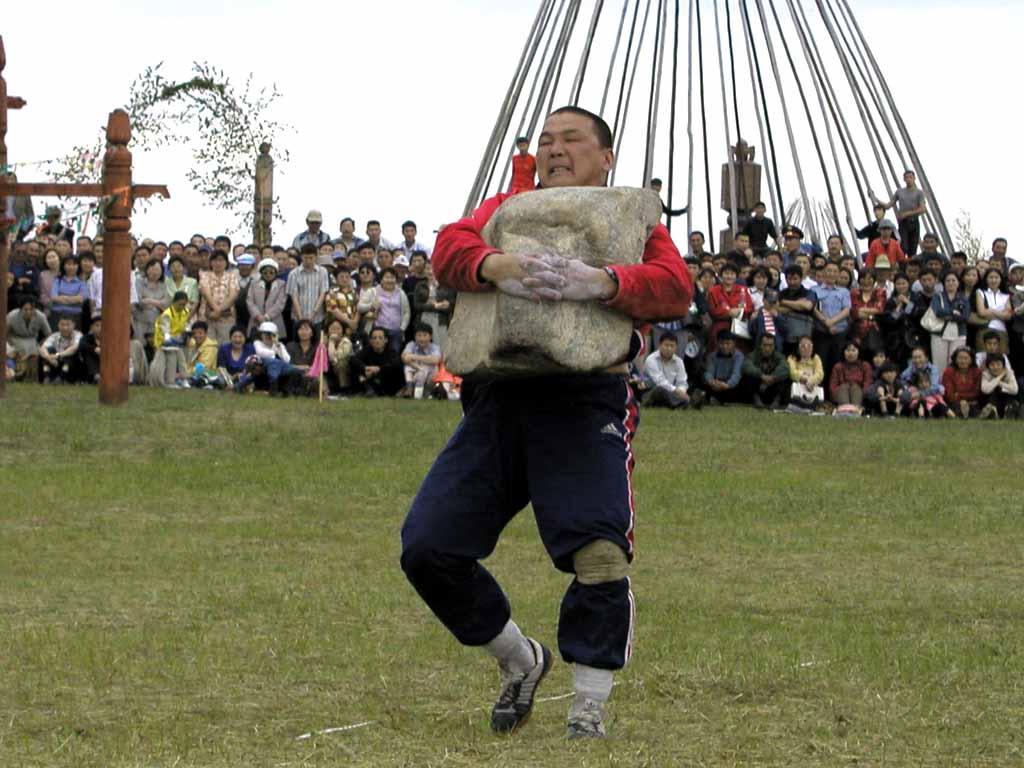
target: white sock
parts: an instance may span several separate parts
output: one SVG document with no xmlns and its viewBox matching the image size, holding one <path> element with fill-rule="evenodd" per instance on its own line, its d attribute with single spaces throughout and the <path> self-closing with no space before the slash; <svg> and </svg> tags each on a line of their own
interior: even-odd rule
<svg viewBox="0 0 1024 768">
<path fill-rule="evenodd" d="M 608 700 L 613 686 L 613 672 L 609 670 L 599 669 L 578 663 L 574 663 L 574 688 L 578 699 L 588 699 L 603 704 Z"/>
<path fill-rule="evenodd" d="M 489 653 L 496 658 L 503 667 L 515 673 L 525 673 L 537 664 L 533 647 L 514 622 L 510 619 L 499 634 L 484 646 Z"/>
</svg>

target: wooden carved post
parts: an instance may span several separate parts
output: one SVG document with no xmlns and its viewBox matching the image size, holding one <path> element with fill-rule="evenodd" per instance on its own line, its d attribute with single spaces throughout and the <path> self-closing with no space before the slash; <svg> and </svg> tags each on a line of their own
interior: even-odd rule
<svg viewBox="0 0 1024 768">
<path fill-rule="evenodd" d="M 104 242 L 103 303 L 102 311 L 103 337 L 101 356 L 100 403 L 108 405 L 119 405 L 128 401 L 129 383 L 130 308 L 131 255 L 129 237 L 133 199 L 132 180 L 132 156 L 127 147 L 131 134 L 129 115 L 120 109 L 110 113 L 106 133 L 108 148 L 105 155 L 102 186 L 107 205 L 105 216 Z"/>
<path fill-rule="evenodd" d="M 270 153 L 271 145 L 265 142 L 260 145 L 259 150 L 260 154 L 256 162 L 255 183 L 254 234 L 253 243 L 261 247 L 272 244 L 273 186 L 273 176 L 274 164 Z"/>
</svg>

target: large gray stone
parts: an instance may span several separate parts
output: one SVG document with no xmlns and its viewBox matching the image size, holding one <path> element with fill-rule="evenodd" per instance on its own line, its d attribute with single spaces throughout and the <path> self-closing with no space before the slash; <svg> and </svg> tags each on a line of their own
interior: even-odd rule
<svg viewBox="0 0 1024 768">
<path fill-rule="evenodd" d="M 538 304 L 495 291 L 459 294 L 449 333 L 445 364 L 458 375 L 484 372 L 500 376 L 527 375 L 597 371 L 621 362 L 628 356 L 633 320 L 597 302 L 543 302 Z M 647 239 L 663 213 L 659 196 L 649 189 L 578 187 L 531 191 L 517 195 L 503 202 L 481 233 L 487 244 L 511 254 L 553 253 L 599 267 L 615 264 L 639 264 Z"/>
</svg>

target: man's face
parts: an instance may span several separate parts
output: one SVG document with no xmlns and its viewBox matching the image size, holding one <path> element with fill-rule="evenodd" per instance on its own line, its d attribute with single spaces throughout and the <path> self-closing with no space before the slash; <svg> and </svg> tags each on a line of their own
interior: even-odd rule
<svg viewBox="0 0 1024 768">
<path fill-rule="evenodd" d="M 914 173 L 910 172 L 904 173 L 904 181 L 907 187 L 913 187 L 916 181 L 916 177 Z"/>
<path fill-rule="evenodd" d="M 921 275 L 920 280 L 922 288 L 925 292 L 929 293 L 934 290 L 936 283 L 936 279 L 934 275 L 930 273 L 925 273 Z"/>
<path fill-rule="evenodd" d="M 983 340 L 983 343 L 985 351 L 990 354 L 994 354 L 998 353 L 1000 343 L 998 338 L 991 338 Z"/>
<path fill-rule="evenodd" d="M 371 246 L 366 248 L 361 248 L 358 252 L 358 258 L 361 263 L 368 263 L 374 261 L 375 251 Z"/>
<path fill-rule="evenodd" d="M 66 338 L 70 337 L 74 328 L 74 324 L 72 320 L 68 318 L 61 318 L 58 322 L 58 329 L 61 335 Z"/>
<path fill-rule="evenodd" d="M 737 251 L 744 252 L 750 248 L 750 241 L 748 235 L 740 233 L 736 237 L 734 241 L 734 246 Z"/>
<path fill-rule="evenodd" d="M 760 346 L 763 354 L 768 355 L 773 354 L 775 347 L 775 340 L 773 336 L 767 335 L 762 337 Z"/>
<path fill-rule="evenodd" d="M 966 265 L 965 259 L 961 256 L 955 256 L 951 258 L 951 269 L 959 274 L 965 269 Z"/>
<path fill-rule="evenodd" d="M 801 268 L 802 272 L 805 276 L 809 273 L 810 267 L 810 261 L 806 254 L 802 254 L 795 259 L 795 264 Z"/>
<path fill-rule="evenodd" d="M 801 285 L 802 279 L 801 275 L 794 273 L 786 273 L 785 277 L 788 288 L 795 288 Z"/>
<path fill-rule="evenodd" d="M 350 251 L 346 256 L 343 263 L 346 270 L 350 273 L 358 268 L 359 260 L 357 252 Z"/>
<path fill-rule="evenodd" d="M 341 225 L 340 229 L 342 234 L 347 237 L 352 235 L 354 232 L 354 223 L 350 220 L 345 220 Z"/>
<path fill-rule="evenodd" d="M 938 241 L 929 237 L 925 237 L 921 243 L 921 248 L 924 253 L 933 253 L 937 252 L 938 246 Z"/>
<path fill-rule="evenodd" d="M 569 113 L 558 113 L 547 118 L 539 142 L 537 157 L 538 176 L 543 187 L 604 186 L 614 163 L 613 150 L 601 147 L 592 120 L 586 116 Z"/>
<path fill-rule="evenodd" d="M 326 243 L 321 245 L 319 249 L 319 254 L 322 256 L 331 256 L 333 253 L 333 245 Z"/>
<path fill-rule="evenodd" d="M 801 242 L 800 238 L 793 236 L 786 236 L 784 239 L 784 248 L 790 253 L 795 253 L 799 251 Z"/>
<path fill-rule="evenodd" d="M 677 342 L 671 338 L 666 338 L 659 343 L 659 352 L 662 358 L 668 360 L 672 358 L 676 354 L 677 348 Z"/>
<path fill-rule="evenodd" d="M 841 239 L 832 236 L 828 241 L 827 246 L 828 254 L 833 258 L 837 259 L 841 256 L 842 250 L 842 243 Z"/>
<path fill-rule="evenodd" d="M 755 218 L 761 218 L 766 214 L 766 209 L 764 205 L 759 205 L 754 207 L 753 211 Z"/>
<path fill-rule="evenodd" d="M 987 368 L 991 376 L 998 377 L 1003 373 L 1004 365 L 1002 359 L 997 359 L 988 363 Z"/>
<path fill-rule="evenodd" d="M 426 348 L 432 341 L 432 335 L 425 331 L 416 331 L 415 336 L 415 343 L 422 348 Z"/>
<path fill-rule="evenodd" d="M 205 340 L 207 336 L 206 330 L 200 327 L 195 327 L 197 328 L 193 328 L 192 334 L 197 346 L 202 344 Z"/>
<path fill-rule="evenodd" d="M 314 234 L 318 233 L 321 227 L 321 222 L 311 220 L 307 220 L 307 227 L 309 231 Z"/>
<path fill-rule="evenodd" d="M 55 247 L 59 254 L 61 258 L 63 258 L 71 253 L 71 245 L 64 239 L 62 238 L 56 242 Z"/>
<path fill-rule="evenodd" d="M 302 257 L 302 264 L 303 268 L 310 270 L 314 268 L 316 264 L 317 259 L 317 255 L 314 251 L 314 253 L 303 253 L 301 259 Z"/>
<path fill-rule="evenodd" d="M 1006 241 L 1001 240 L 994 242 L 992 249 L 994 256 L 999 256 L 1005 258 L 1007 250 L 1007 245 Z"/>
<path fill-rule="evenodd" d="M 205 238 L 200 235 L 195 235 L 190 239 L 190 243 L 197 248 L 205 244 Z"/>
<path fill-rule="evenodd" d="M 698 263 L 693 263 L 687 262 L 687 268 L 690 274 L 692 280 L 696 280 L 700 271 L 700 267 Z"/>
<path fill-rule="evenodd" d="M 877 222 L 883 219 L 886 211 L 885 207 L 877 206 L 873 210 Z"/>
<path fill-rule="evenodd" d="M 25 252 L 33 263 L 37 263 L 41 252 L 39 243 L 33 240 L 28 243 L 25 248 Z"/>
<path fill-rule="evenodd" d="M 733 339 L 726 339 L 719 342 L 719 348 L 724 356 L 730 356 L 733 354 L 735 347 L 735 343 Z"/>
<path fill-rule="evenodd" d="M 410 268 L 412 273 L 418 276 L 422 275 L 426 265 L 426 261 L 424 257 L 417 255 L 412 258 L 411 261 Z"/>
<path fill-rule="evenodd" d="M 907 276 L 911 281 L 916 280 L 920 273 L 921 266 L 917 263 L 908 262 L 906 265 L 905 270 Z"/>
<path fill-rule="evenodd" d="M 690 247 L 692 252 L 697 253 L 702 252 L 705 240 L 703 236 L 699 233 L 692 233 L 689 238 Z"/>
<path fill-rule="evenodd" d="M 384 250 L 378 255 L 378 265 L 381 269 L 393 266 L 394 258 L 391 252 Z"/>
<path fill-rule="evenodd" d="M 379 353 L 383 351 L 387 343 L 385 332 L 377 330 L 370 334 L 370 344 L 374 351 Z"/>
<path fill-rule="evenodd" d="M 414 226 L 407 226 L 402 228 L 402 233 L 406 242 L 408 243 L 412 243 L 415 241 L 417 233 L 417 228 Z"/>
<path fill-rule="evenodd" d="M 529 143 L 525 141 L 516 144 L 517 149 L 521 155 L 527 155 L 529 148 Z"/>
<path fill-rule="evenodd" d="M 662 182 L 652 181 L 650 185 L 650 188 L 657 193 L 660 194 L 662 190 Z"/>
<path fill-rule="evenodd" d="M 378 242 L 381 234 L 381 228 L 379 224 L 372 224 L 367 226 L 366 233 L 369 240 L 375 243 Z"/>
<path fill-rule="evenodd" d="M 837 265 L 833 263 L 829 263 L 824 268 L 823 273 L 824 281 L 829 285 L 834 285 L 838 279 L 839 271 Z"/>
<path fill-rule="evenodd" d="M 180 299 L 171 303 L 173 307 L 178 313 L 184 311 L 188 304 L 187 298 L 185 299 Z"/>
<path fill-rule="evenodd" d="M 173 243 L 169 248 L 169 255 L 172 257 L 180 257 L 185 249 L 181 243 Z"/>
<path fill-rule="evenodd" d="M 765 260 L 768 265 L 776 268 L 777 269 L 781 269 L 783 262 L 780 254 L 773 251 L 768 253 Z"/>
</svg>

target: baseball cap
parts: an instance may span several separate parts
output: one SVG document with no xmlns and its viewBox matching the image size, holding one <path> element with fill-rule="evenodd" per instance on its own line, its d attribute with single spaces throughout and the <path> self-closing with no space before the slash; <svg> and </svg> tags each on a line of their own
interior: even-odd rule
<svg viewBox="0 0 1024 768">
<path fill-rule="evenodd" d="M 239 265 L 251 265 L 255 264 L 255 257 L 249 254 L 243 254 L 237 258 L 236 263 Z"/>
<path fill-rule="evenodd" d="M 321 212 L 317 210 L 310 210 L 306 218 L 306 222 L 313 222 L 322 223 L 323 219 Z"/>
<path fill-rule="evenodd" d="M 878 224 L 878 230 L 887 229 L 895 232 L 897 228 L 890 219 L 882 219 Z"/>
<path fill-rule="evenodd" d="M 404 253 L 394 260 L 394 266 L 398 266 L 409 267 L 410 265 L 409 260 Z"/>
</svg>

